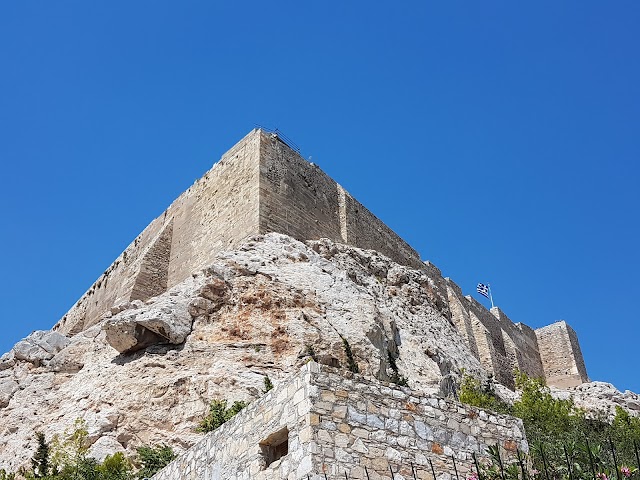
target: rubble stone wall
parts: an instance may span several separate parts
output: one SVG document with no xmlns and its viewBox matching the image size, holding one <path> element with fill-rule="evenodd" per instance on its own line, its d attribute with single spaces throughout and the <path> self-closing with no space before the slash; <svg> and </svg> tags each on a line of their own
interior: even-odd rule
<svg viewBox="0 0 640 480">
<path fill-rule="evenodd" d="M 389 468 L 407 478 L 411 477 L 411 463 L 419 479 L 431 479 L 430 459 L 440 480 L 455 478 L 452 456 L 460 475 L 467 474 L 473 465 L 472 452 L 481 457 L 486 455 L 488 446 L 499 444 L 505 457 L 514 454 L 516 447 L 526 452 L 528 448 L 521 420 L 512 417 L 499 415 L 455 402 L 425 395 L 391 385 L 366 381 L 362 377 L 346 378 L 333 369 L 310 362 L 298 374 L 285 381 L 217 430 L 211 433 L 156 475 L 152 480 L 185 480 L 195 478 L 218 480 L 315 479 L 344 478 L 345 473 L 352 479 L 389 479 Z M 288 453 L 267 466 L 268 444 L 284 439 L 288 442 Z"/>
</svg>

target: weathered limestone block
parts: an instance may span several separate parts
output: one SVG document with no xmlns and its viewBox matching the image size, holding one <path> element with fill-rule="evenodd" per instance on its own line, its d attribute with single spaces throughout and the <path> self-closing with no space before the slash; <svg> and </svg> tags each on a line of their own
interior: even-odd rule
<svg viewBox="0 0 640 480">
<path fill-rule="evenodd" d="M 102 327 L 106 334 L 106 340 L 114 348 L 121 353 L 130 353 L 152 345 L 162 343 L 179 344 L 183 343 L 191 332 L 192 324 L 192 319 L 187 307 L 184 302 L 179 302 L 169 296 L 156 303 L 137 309 L 123 311 L 105 321 Z"/>
<path fill-rule="evenodd" d="M 66 336 L 54 331 L 35 331 L 27 337 L 16 344 L 13 348 L 14 359 L 29 362 L 37 366 L 42 362 L 50 359 L 69 344 L 69 340 Z"/>
<path fill-rule="evenodd" d="M 11 378 L 4 379 L 0 379 L 0 408 L 3 408 L 7 406 L 14 393 L 18 390 L 19 386 L 15 380 Z"/>
</svg>

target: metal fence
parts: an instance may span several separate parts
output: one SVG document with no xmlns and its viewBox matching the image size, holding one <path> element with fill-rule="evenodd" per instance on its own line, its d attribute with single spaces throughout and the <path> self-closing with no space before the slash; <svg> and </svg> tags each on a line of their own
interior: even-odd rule
<svg viewBox="0 0 640 480">
<path fill-rule="evenodd" d="M 501 456 L 499 446 L 490 447 L 490 455 L 479 461 L 474 452 L 472 456 L 474 462 L 466 470 L 470 473 L 465 477 L 461 477 L 455 457 L 440 457 L 440 461 L 445 460 L 451 465 L 449 471 L 438 468 L 440 476 L 447 473 L 457 480 L 613 480 L 633 480 L 640 477 L 640 450 L 636 441 L 631 444 L 635 457 L 635 466 L 623 465 L 619 463 L 618 449 L 609 437 L 606 455 L 599 451 L 597 459 L 593 447 L 585 437 L 584 451 L 587 455 L 589 464 L 580 464 L 566 445 L 562 445 L 561 459 L 555 458 L 553 462 L 549 457 L 550 445 L 542 443 L 535 445 L 527 455 L 519 450 L 508 459 Z M 389 466 L 388 478 L 392 480 L 407 479 L 426 479 L 438 480 L 438 475 L 430 458 L 427 466 L 414 464 Z M 306 480 L 318 479 L 333 480 L 354 478 L 345 471 L 337 476 L 330 476 L 326 473 L 308 475 Z M 363 465 L 366 480 L 371 480 L 370 470 Z M 534 469 L 534 463 L 541 466 L 541 470 Z M 379 471 L 376 478 L 380 478 Z M 486 464 L 487 457 L 490 461 Z M 402 470 L 403 474 L 398 473 Z"/>
</svg>

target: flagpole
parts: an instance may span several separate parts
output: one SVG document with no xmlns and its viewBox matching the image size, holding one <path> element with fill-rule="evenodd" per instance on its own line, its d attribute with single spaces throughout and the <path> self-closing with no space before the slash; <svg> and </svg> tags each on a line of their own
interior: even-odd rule
<svg viewBox="0 0 640 480">
<path fill-rule="evenodd" d="M 494 304 L 492 296 L 490 284 L 487 284 L 489 295 L 489 296 L 491 303 L 491 308 L 494 308 Z"/>
</svg>

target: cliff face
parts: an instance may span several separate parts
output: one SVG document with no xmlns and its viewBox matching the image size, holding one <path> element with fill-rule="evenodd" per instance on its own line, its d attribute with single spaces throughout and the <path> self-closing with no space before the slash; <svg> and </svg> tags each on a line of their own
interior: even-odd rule
<svg viewBox="0 0 640 480">
<path fill-rule="evenodd" d="M 436 393 L 444 376 L 463 369 L 480 375 L 482 368 L 452 324 L 446 284 L 436 268 L 428 264 L 417 270 L 402 266 L 375 252 L 321 240 L 302 243 L 280 233 L 253 237 L 233 251 L 219 253 L 211 265 L 157 297 L 114 306 L 97 324 L 70 337 L 54 331 L 33 333 L 0 359 L 0 468 L 13 469 L 28 462 L 33 452 L 33 430 L 43 431 L 48 439 L 72 425 L 77 417 L 88 421 L 93 454 L 98 458 L 118 450 L 132 450 L 140 444 L 164 442 L 182 450 L 201 437 L 194 430 L 212 398 L 253 400 L 260 395 L 265 374 L 275 382 L 294 371 L 312 355 L 321 363 L 346 369 L 348 364 L 343 339 L 349 343 L 362 374 L 387 381 L 393 373 L 388 363 L 391 356 L 412 388 Z"/>
</svg>

